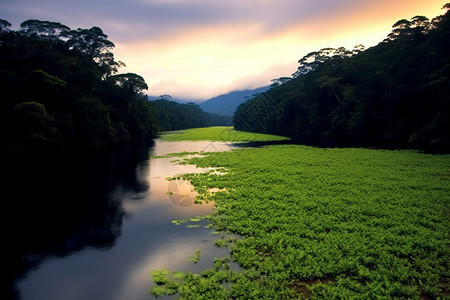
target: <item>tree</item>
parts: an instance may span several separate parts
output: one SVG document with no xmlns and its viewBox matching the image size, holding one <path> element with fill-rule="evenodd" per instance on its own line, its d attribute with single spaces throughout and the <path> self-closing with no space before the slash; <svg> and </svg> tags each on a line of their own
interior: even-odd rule
<svg viewBox="0 0 450 300">
<path fill-rule="evenodd" d="M 115 61 L 111 49 L 114 45 L 99 28 L 71 30 L 66 26 L 56 22 L 29 20 L 22 23 L 20 30 L 5 35 L 10 22 L 2 20 L 0 24 L 3 33 L 0 37 L 0 85 L 2 92 L 2 100 L 0 104 L 0 150 L 2 154 L 27 153 L 57 153 L 76 148 L 84 149 L 106 147 L 124 143 L 143 141 L 153 137 L 156 133 L 156 121 L 152 110 L 152 106 L 142 92 L 149 87 L 141 76 L 131 73 L 112 76 L 123 63 Z M 34 151 L 38 146 L 40 151 Z"/>
<path fill-rule="evenodd" d="M 283 85 L 275 85 L 264 95 L 258 96 L 239 106 L 233 118 L 236 129 L 288 136 L 299 142 L 327 145 L 339 143 L 343 145 L 367 145 L 380 147 L 433 147 L 446 151 L 450 149 L 449 115 L 450 115 L 449 93 L 450 69 L 450 4 L 443 7 L 448 10 L 443 16 L 437 17 L 430 23 L 426 17 L 416 16 L 410 20 L 402 19 L 394 24 L 392 32 L 384 42 L 365 50 L 347 51 L 343 48 L 326 48 L 310 53 L 299 60 L 299 68 L 293 79 Z M 270 99 L 270 107 L 275 107 L 282 112 L 273 117 L 264 108 L 264 99 Z"/>
<path fill-rule="evenodd" d="M 169 101 L 173 99 L 172 96 L 165 94 L 164 95 L 160 95 L 159 98 L 163 100 L 167 100 Z"/>
<path fill-rule="evenodd" d="M 44 21 L 36 20 L 32 19 L 21 23 L 20 28 L 20 34 L 30 37 L 32 36 L 41 38 L 46 40 L 52 43 L 56 42 L 57 40 L 61 40 L 70 29 L 69 27 L 57 22 Z"/>
<path fill-rule="evenodd" d="M 144 78 L 139 75 L 132 73 L 127 73 L 125 74 L 120 74 L 112 76 L 111 76 L 110 80 L 114 82 L 118 85 L 131 92 L 132 93 L 138 93 L 136 94 L 142 93 L 143 90 L 147 90 L 148 86 L 145 82 Z"/>
<path fill-rule="evenodd" d="M 76 51 L 87 58 L 94 59 L 100 56 L 101 53 L 110 49 L 114 47 L 114 44 L 107 39 L 108 37 L 100 28 L 96 27 L 92 27 L 91 29 L 83 29 L 79 28 L 76 30 L 72 30 L 66 33 L 66 37 L 68 38 L 67 43 L 69 49 Z"/>
<path fill-rule="evenodd" d="M 316 80 L 316 82 L 320 85 L 319 88 L 322 89 L 327 89 L 329 88 L 333 93 L 338 102 L 342 104 L 342 101 L 338 96 L 336 92 L 336 87 L 338 83 L 342 78 L 340 77 L 335 77 L 323 76 Z"/>
<path fill-rule="evenodd" d="M 318 51 L 311 52 L 298 61 L 300 65 L 297 70 L 291 77 L 296 78 L 305 75 L 310 72 L 315 70 L 319 65 L 330 59 L 338 57 L 339 58 L 351 57 L 353 55 L 359 53 L 361 46 L 355 46 L 356 51 L 349 51 L 343 47 L 337 48 L 324 48 Z"/>
<path fill-rule="evenodd" d="M 391 40 L 399 39 L 397 38 L 405 36 L 409 35 L 409 30 L 411 27 L 411 23 L 409 20 L 405 19 L 402 19 L 398 21 L 392 26 L 393 29 L 391 33 L 387 37 Z"/>
<path fill-rule="evenodd" d="M 102 70 L 104 79 L 108 77 L 112 74 L 117 73 L 118 67 L 125 65 L 121 62 L 115 62 L 113 53 L 110 50 L 115 47 L 114 43 L 108 40 L 108 36 L 98 27 L 93 27 L 89 29 L 83 29 L 71 30 L 65 33 L 65 39 L 67 39 L 66 43 L 69 50 L 77 52 L 86 59 L 96 62 Z"/>
<path fill-rule="evenodd" d="M 290 77 L 281 77 L 279 78 L 270 80 L 272 81 L 272 83 L 271 87 L 275 87 L 279 86 L 288 82 L 293 78 Z"/>
<path fill-rule="evenodd" d="M 8 21 L 1 19 L 0 20 L 0 38 L 3 33 L 4 32 L 5 32 L 9 31 L 9 27 L 11 27 L 11 23 L 8 22 Z"/>
</svg>

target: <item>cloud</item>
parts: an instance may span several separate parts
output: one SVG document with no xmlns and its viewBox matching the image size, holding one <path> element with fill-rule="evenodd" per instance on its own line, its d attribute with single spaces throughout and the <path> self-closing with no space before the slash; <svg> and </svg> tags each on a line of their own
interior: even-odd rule
<svg viewBox="0 0 450 300">
<path fill-rule="evenodd" d="M 0 17 L 9 21 L 16 27 L 28 18 L 60 22 L 72 28 L 100 27 L 116 45 L 115 58 L 128 64 L 126 71 L 142 75 L 150 86 L 150 93 L 170 94 L 175 97 L 195 99 L 205 99 L 233 89 L 250 88 L 270 83 L 270 79 L 282 76 L 289 76 L 296 69 L 297 61 L 309 52 L 328 46 L 335 47 L 344 46 L 350 48 L 360 43 L 371 46 L 379 42 L 389 33 L 392 24 L 399 19 L 421 14 L 431 17 L 437 15 L 442 4 L 439 0 L 400 0 L 396 1 L 388 0 L 228 0 L 76 0 L 16 0 L 0 2 Z"/>
<path fill-rule="evenodd" d="M 233 24 L 241 22 L 262 23 L 267 31 L 279 30 L 296 23 L 300 20 L 314 18 L 326 11 L 330 12 L 349 3 L 357 2 L 353 0 L 334 1 L 330 0 L 277 0 L 245 0 L 212 1 L 190 0 L 132 0 L 126 1 L 120 0 L 80 0 L 76 1 L 68 0 L 41 0 L 37 2 L 33 0 L 16 0 L 9 3 L 1 3 L 0 10 L 8 14 L 16 16 L 14 22 L 21 22 L 31 18 L 47 19 L 52 17 L 52 21 L 58 21 L 75 28 L 93 26 L 100 26 L 106 33 L 111 32 L 114 37 L 123 41 L 132 39 L 149 38 L 157 38 L 169 34 L 175 33 L 187 27 L 194 27 L 215 26 L 219 24 Z M 16 19 L 22 17 L 21 21 Z"/>
<path fill-rule="evenodd" d="M 116 44 L 116 59 L 124 60 L 130 70 L 144 76 L 150 86 L 150 93 L 170 94 L 175 97 L 186 98 L 187 94 L 179 95 L 181 90 L 192 94 L 191 98 L 206 99 L 217 95 L 218 90 L 228 92 L 234 89 L 254 88 L 270 84 L 270 79 L 291 74 L 295 71 L 298 58 L 304 49 L 304 45 L 300 44 L 294 35 L 284 34 L 267 38 L 259 34 L 261 27 L 257 24 L 237 24 L 233 26 L 220 26 L 203 28 L 173 36 L 168 36 L 158 40 L 138 41 L 130 43 Z M 283 69 L 289 73 L 280 74 L 279 65 L 290 66 Z M 177 79 L 172 82 L 168 79 Z"/>
</svg>

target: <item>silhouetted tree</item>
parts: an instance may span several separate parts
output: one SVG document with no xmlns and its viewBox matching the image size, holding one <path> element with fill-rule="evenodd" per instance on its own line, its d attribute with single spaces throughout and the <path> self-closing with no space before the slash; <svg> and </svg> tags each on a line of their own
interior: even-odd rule
<svg viewBox="0 0 450 300">
<path fill-rule="evenodd" d="M 416 16 L 409 20 L 403 19 L 395 23 L 391 32 L 385 40 L 376 46 L 365 50 L 360 45 L 350 52 L 342 48 L 326 48 L 308 54 L 299 61 L 300 65 L 292 80 L 274 86 L 264 94 L 258 96 L 239 106 L 233 118 L 235 127 L 242 130 L 271 133 L 288 136 L 298 141 L 319 144 L 363 145 L 378 146 L 450 149 L 450 105 L 449 101 L 450 89 L 450 12 L 430 20 L 422 16 Z M 450 10 L 450 5 L 446 4 L 443 8 Z"/>
<path fill-rule="evenodd" d="M 123 63 L 115 61 L 111 51 L 114 46 L 100 28 L 70 30 L 70 28 L 57 22 L 30 20 L 23 22 L 18 31 L 9 31 L 10 23 L 1 19 L 0 52 L 0 85 L 2 96 L 0 103 L 0 153 L 18 153 L 18 150 L 32 153 L 36 148 L 58 151 L 75 147 L 89 148 L 106 147 L 119 144 L 139 141 L 153 137 L 156 133 L 156 123 L 152 105 L 142 92 L 149 87 L 141 76 L 131 73 L 114 75 Z"/>
</svg>

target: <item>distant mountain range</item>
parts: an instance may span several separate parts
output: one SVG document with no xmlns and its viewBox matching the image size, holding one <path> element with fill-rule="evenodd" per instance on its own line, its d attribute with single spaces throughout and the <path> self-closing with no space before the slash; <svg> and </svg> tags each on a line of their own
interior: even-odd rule
<svg viewBox="0 0 450 300">
<path fill-rule="evenodd" d="M 232 116 L 239 105 L 245 102 L 250 99 L 257 94 L 264 93 L 271 87 L 267 86 L 266 87 L 256 88 L 258 89 L 246 90 L 234 91 L 229 93 L 217 96 L 205 101 L 198 104 L 203 111 L 210 113 L 214 113 L 227 116 Z M 183 104 L 190 102 L 198 103 L 196 100 L 188 101 L 169 97 L 165 99 L 175 102 Z M 157 97 L 153 96 L 147 96 L 150 101 L 158 100 L 163 98 L 165 98 L 161 96 Z"/>
<path fill-rule="evenodd" d="M 222 115 L 227 115 L 232 116 L 239 105 L 244 102 L 250 99 L 253 95 L 266 92 L 270 87 L 267 86 L 251 90 L 234 91 L 227 94 L 221 95 L 210 99 L 200 104 L 200 108 L 206 112 L 215 113 Z"/>
</svg>

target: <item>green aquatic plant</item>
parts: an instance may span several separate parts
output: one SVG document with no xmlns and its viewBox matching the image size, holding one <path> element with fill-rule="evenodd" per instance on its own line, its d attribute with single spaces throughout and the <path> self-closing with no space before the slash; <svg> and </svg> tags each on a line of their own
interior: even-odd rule
<svg viewBox="0 0 450 300">
<path fill-rule="evenodd" d="M 184 176 L 199 190 L 207 191 L 214 188 L 225 188 L 227 192 L 205 193 L 204 197 L 215 201 L 217 209 L 211 218 L 216 230 L 235 232 L 244 238 L 235 240 L 218 240 L 218 246 L 230 245 L 233 258 L 247 271 L 231 275 L 230 289 L 214 289 L 218 294 L 225 293 L 234 297 L 253 295 L 260 298 L 294 298 L 301 295 L 316 298 L 332 298 L 338 295 L 349 298 L 417 298 L 421 297 L 436 298 L 448 294 L 449 286 L 447 278 L 450 255 L 447 232 L 450 219 L 448 208 L 450 201 L 450 156 L 425 154 L 413 151 L 397 151 L 362 149 L 327 149 L 290 145 L 237 150 L 186 159 L 187 163 L 203 167 L 225 167 L 229 172 L 220 176 L 213 174 L 191 174 Z M 195 292 L 186 288 L 183 293 Z"/>
<path fill-rule="evenodd" d="M 187 221 L 184 219 L 175 219 L 177 220 L 172 220 L 171 222 L 176 225 L 179 225 Z"/>
<path fill-rule="evenodd" d="M 199 152 L 188 152 L 184 151 L 184 152 L 173 153 L 169 153 L 164 155 L 155 155 L 150 158 L 156 159 L 165 158 L 178 158 L 187 156 L 192 155 L 197 155 L 201 153 Z"/>
<path fill-rule="evenodd" d="M 220 240 L 215 240 L 215 244 L 216 246 L 221 248 L 226 247 L 227 244 L 225 240 L 223 239 L 218 239 Z"/>
<path fill-rule="evenodd" d="M 185 226 L 187 227 L 185 228 L 200 228 L 200 225 L 198 224 L 190 224 Z"/>
<path fill-rule="evenodd" d="M 181 298 L 192 298 L 206 294 L 211 298 L 337 298 L 442 298 L 449 293 L 448 266 L 450 259 L 448 235 L 450 192 L 450 156 L 425 154 L 413 151 L 397 151 L 362 149 L 330 149 L 291 145 L 280 145 L 250 149 L 242 149 L 218 153 L 207 153 L 201 157 L 187 157 L 180 163 L 227 171 L 189 174 L 183 175 L 183 179 L 192 183 L 201 201 L 215 201 L 215 211 L 209 218 L 215 229 L 212 234 L 231 232 L 243 237 L 238 239 L 224 237 L 214 242 L 218 247 L 230 247 L 233 259 L 245 269 L 241 272 L 235 272 L 222 267 L 205 270 L 199 274 L 188 273 L 179 284 L 178 292 Z M 187 227 L 199 227 L 197 223 Z"/>
<path fill-rule="evenodd" d="M 169 274 L 169 270 L 167 269 L 163 269 L 161 270 L 152 270 L 151 273 L 153 281 L 157 284 L 162 285 L 160 284 L 164 284 L 168 281 L 167 276 Z"/>
<path fill-rule="evenodd" d="M 186 275 L 186 274 L 180 271 L 170 272 L 167 268 L 162 270 L 154 270 L 151 272 L 153 281 L 157 284 L 151 289 L 151 294 L 155 296 L 172 295 L 177 293 L 180 286 Z"/>
<path fill-rule="evenodd" d="M 194 255 L 189 257 L 188 260 L 194 263 L 198 263 L 199 259 L 200 261 L 200 256 L 202 251 L 200 250 L 196 250 Z"/>
</svg>

